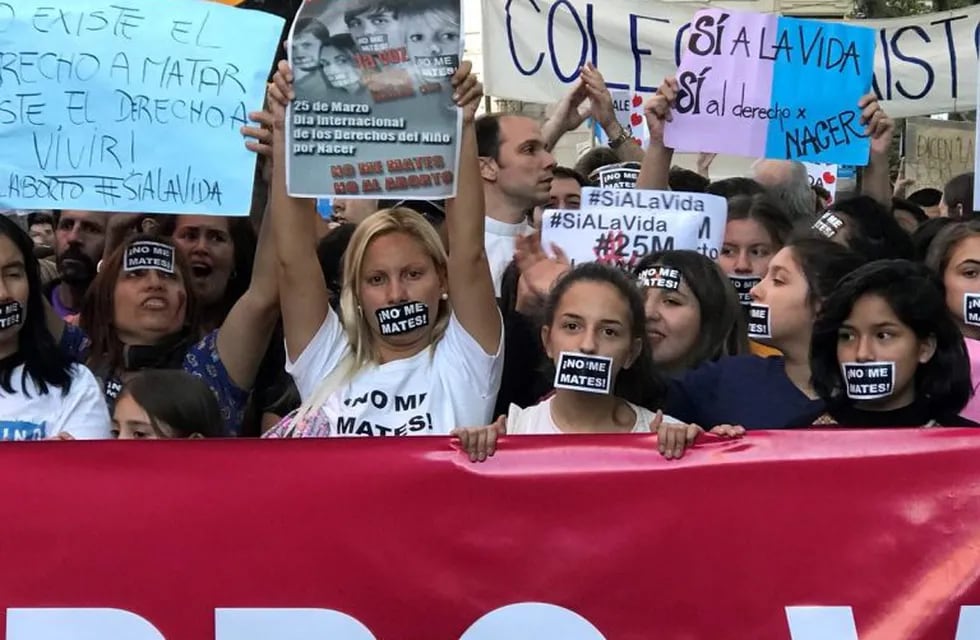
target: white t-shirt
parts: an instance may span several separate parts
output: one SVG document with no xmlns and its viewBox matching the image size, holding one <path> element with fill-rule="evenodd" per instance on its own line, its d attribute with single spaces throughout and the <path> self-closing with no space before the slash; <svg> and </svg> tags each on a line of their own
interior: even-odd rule
<svg viewBox="0 0 980 640">
<path fill-rule="evenodd" d="M 488 217 L 485 220 L 485 250 L 488 260 L 494 284 L 495 294 L 500 298 L 502 277 L 507 267 L 513 260 L 517 237 L 530 234 L 534 229 L 526 221 L 515 224 L 507 223 Z"/>
<path fill-rule="evenodd" d="M 501 380 L 503 365 L 503 330 L 497 354 L 487 355 L 452 314 L 445 334 L 433 349 L 429 348 L 411 357 L 365 368 L 331 395 L 318 413 L 304 419 L 327 423 L 314 426 L 315 432 L 334 436 L 445 435 L 457 427 L 477 426 L 489 423 Z M 319 385 L 351 351 L 349 341 L 336 314 L 331 310 L 317 333 L 295 362 L 287 360 L 286 369 L 293 378 L 304 402 L 312 396 Z"/>
<path fill-rule="evenodd" d="M 62 395 L 62 390 L 49 385 L 47 394 L 41 394 L 32 380 L 26 385 L 31 392 L 29 396 L 22 392 L 24 365 L 20 365 L 13 372 L 10 383 L 15 392 L 11 395 L 0 389 L 0 440 L 44 440 L 65 431 L 77 439 L 110 439 L 110 418 L 103 394 L 96 379 L 89 369 L 76 363 L 72 368 L 72 385 L 67 395 Z"/>
<path fill-rule="evenodd" d="M 510 404 L 507 420 L 507 435 L 543 435 L 564 434 L 554 422 L 551 411 L 551 405 L 552 397 L 539 403 L 523 409 L 514 404 Z M 650 433 L 650 425 L 656 414 L 648 409 L 627 402 L 636 415 L 636 421 L 630 433 Z M 663 424 L 678 424 L 681 422 L 664 414 L 663 419 Z"/>
</svg>

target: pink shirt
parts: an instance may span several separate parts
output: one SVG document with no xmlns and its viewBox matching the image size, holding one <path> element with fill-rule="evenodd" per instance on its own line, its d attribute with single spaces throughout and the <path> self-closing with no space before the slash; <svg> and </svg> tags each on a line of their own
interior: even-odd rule
<svg viewBox="0 0 980 640">
<path fill-rule="evenodd" d="M 980 394 L 978 394 L 978 388 L 980 388 L 980 341 L 968 338 L 965 338 L 971 366 L 971 380 L 974 390 L 974 395 L 960 414 L 962 417 L 975 422 L 980 422 Z"/>
</svg>

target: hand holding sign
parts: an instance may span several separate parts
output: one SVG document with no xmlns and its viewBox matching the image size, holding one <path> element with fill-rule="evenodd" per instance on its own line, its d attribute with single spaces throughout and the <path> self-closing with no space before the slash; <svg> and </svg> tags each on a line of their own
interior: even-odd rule
<svg viewBox="0 0 980 640">
<path fill-rule="evenodd" d="M 251 112 L 249 116 L 252 121 L 260 125 L 257 127 L 242 127 L 241 132 L 244 137 L 252 139 L 246 141 L 245 147 L 252 151 L 268 158 L 272 158 L 272 132 L 274 124 L 274 118 L 271 112 L 267 111 Z"/>
<path fill-rule="evenodd" d="M 268 104 L 273 117 L 273 126 L 276 131 L 283 131 L 285 126 L 285 116 L 288 105 L 296 97 L 293 88 L 293 73 L 287 61 L 281 60 L 278 64 L 273 80 L 267 87 Z"/>
<path fill-rule="evenodd" d="M 680 88 L 676 108 L 677 116 L 665 130 L 665 144 L 682 151 L 710 151 L 757 157 L 863 165 L 868 161 L 869 133 L 862 125 L 862 113 L 858 103 L 872 85 L 876 32 L 868 28 L 767 14 L 740 13 L 722 9 L 707 9 L 697 12 L 677 75 Z M 878 129 L 872 108 L 863 123 Z"/>
<path fill-rule="evenodd" d="M 644 112 L 650 135 L 650 143 L 664 146 L 664 132 L 667 123 L 673 121 L 672 109 L 676 100 L 679 89 L 676 78 L 672 77 L 665 79 L 659 88 L 657 94 L 648 99 L 644 107 Z"/>
<path fill-rule="evenodd" d="M 886 155 L 890 153 L 895 127 L 895 123 L 884 111 L 873 92 L 862 97 L 858 104 L 862 111 L 861 123 L 865 125 L 865 134 L 871 139 L 870 146 L 872 153 Z"/>
<path fill-rule="evenodd" d="M 483 96 L 483 86 L 472 72 L 472 63 L 468 60 L 462 62 L 452 77 L 452 85 L 454 89 L 453 99 L 463 111 L 463 125 L 472 123 Z"/>
</svg>

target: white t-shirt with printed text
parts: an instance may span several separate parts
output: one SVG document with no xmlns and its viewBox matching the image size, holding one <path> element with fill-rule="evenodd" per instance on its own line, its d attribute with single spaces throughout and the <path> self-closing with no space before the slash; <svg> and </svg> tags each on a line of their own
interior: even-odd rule
<svg viewBox="0 0 980 640">
<path fill-rule="evenodd" d="M 95 377 L 87 367 L 77 364 L 72 366 L 72 384 L 67 394 L 63 395 L 61 389 L 48 386 L 48 393 L 41 394 L 32 380 L 26 385 L 31 394 L 23 394 L 24 369 L 23 363 L 12 372 L 11 383 L 14 393 L 10 394 L 0 388 L 0 440 L 43 440 L 65 432 L 77 439 L 110 439 L 110 418 L 102 391 Z"/>
<path fill-rule="evenodd" d="M 503 332 L 497 354 L 488 355 L 452 314 L 446 332 L 433 348 L 428 348 L 411 357 L 365 368 L 331 395 L 313 419 L 317 422 L 325 419 L 327 429 L 317 428 L 316 432 L 340 436 L 445 435 L 457 427 L 478 426 L 489 423 L 500 384 L 503 366 Z M 294 363 L 287 358 L 286 370 L 293 378 L 304 403 L 314 394 L 320 384 L 351 352 L 350 344 L 336 313 L 330 311 L 316 334 Z"/>
<path fill-rule="evenodd" d="M 513 261 L 517 238 L 531 233 L 535 230 L 526 222 L 511 224 L 487 217 L 485 221 L 485 252 L 487 256 L 494 284 L 495 294 L 499 298 L 501 294 L 501 286 L 503 275 L 507 267 Z"/>
<path fill-rule="evenodd" d="M 507 420 L 507 435 L 545 435 L 564 434 L 554 422 L 551 410 L 552 397 L 537 404 L 526 408 L 521 408 L 514 404 L 510 404 Z M 636 420 L 630 433 L 651 433 L 650 424 L 655 419 L 656 413 L 632 403 L 626 402 L 636 415 Z M 663 424 L 680 424 L 679 420 L 664 414 L 663 419 Z"/>
</svg>

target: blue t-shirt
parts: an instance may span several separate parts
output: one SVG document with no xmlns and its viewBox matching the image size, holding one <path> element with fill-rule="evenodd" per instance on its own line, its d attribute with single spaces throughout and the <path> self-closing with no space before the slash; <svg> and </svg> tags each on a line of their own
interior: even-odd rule
<svg viewBox="0 0 980 640">
<path fill-rule="evenodd" d="M 223 418 L 226 435 L 235 436 L 241 435 L 245 411 L 249 393 L 236 385 L 231 379 L 218 353 L 216 342 L 218 330 L 214 330 L 187 350 L 182 362 L 183 370 L 204 380 L 215 395 Z M 60 344 L 62 351 L 78 362 L 83 362 L 87 359 L 90 346 L 90 342 L 84 331 L 77 326 L 66 325 Z M 112 408 L 118 389 L 113 390 L 112 381 L 102 381 L 107 402 Z"/>
<path fill-rule="evenodd" d="M 695 423 L 707 430 L 719 424 L 741 425 L 748 429 L 778 429 L 807 426 L 823 409 L 823 401 L 810 399 L 794 385 L 786 375 L 783 357 L 735 356 L 704 364 L 671 382 L 665 413 L 685 422 Z"/>
</svg>

